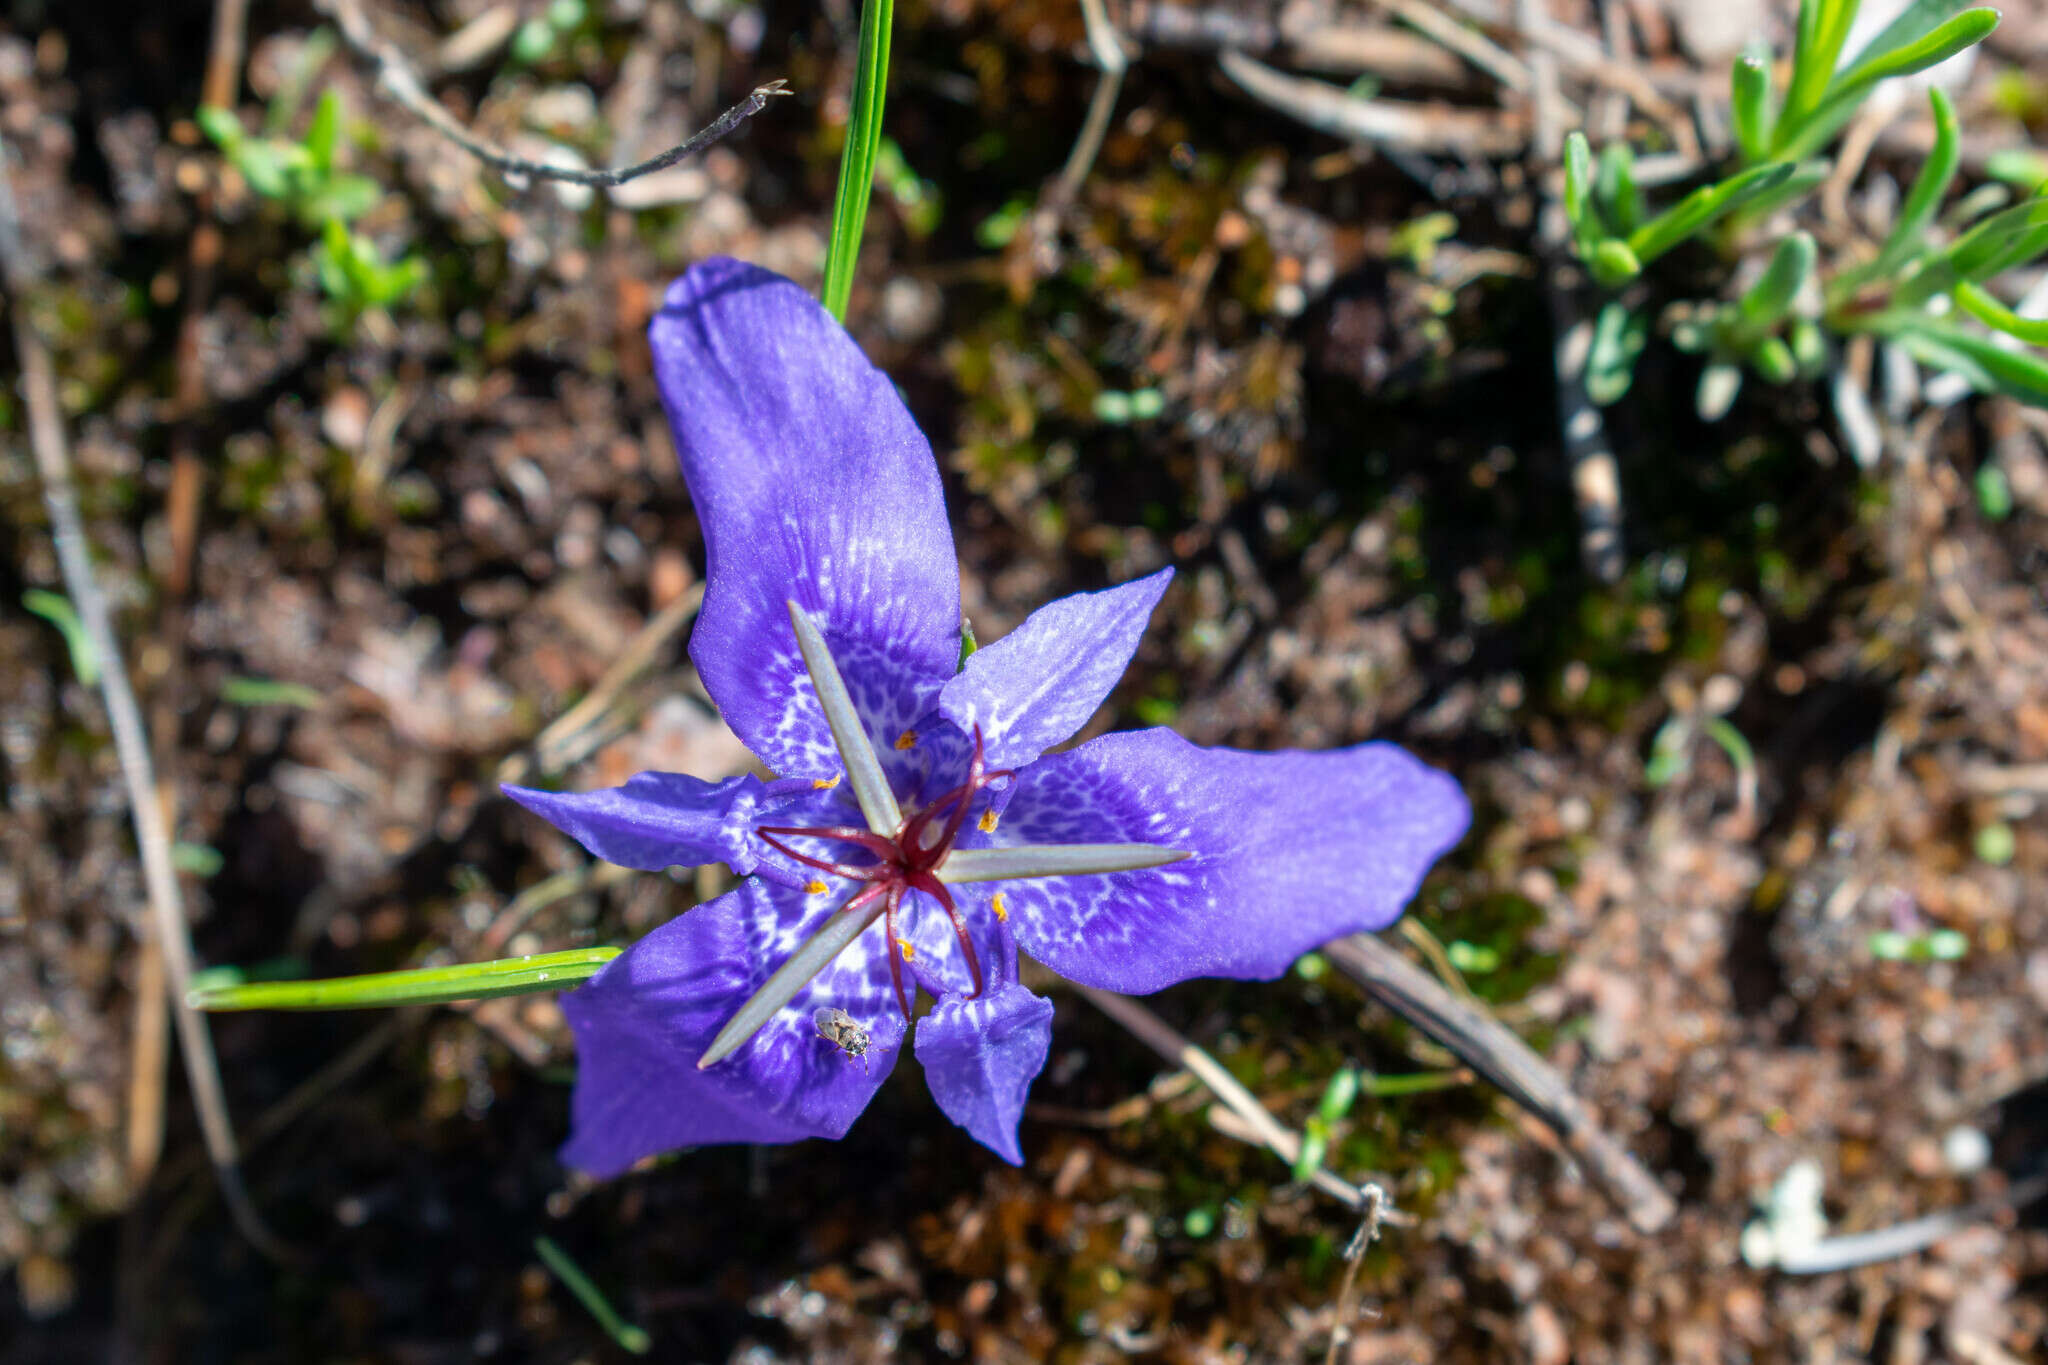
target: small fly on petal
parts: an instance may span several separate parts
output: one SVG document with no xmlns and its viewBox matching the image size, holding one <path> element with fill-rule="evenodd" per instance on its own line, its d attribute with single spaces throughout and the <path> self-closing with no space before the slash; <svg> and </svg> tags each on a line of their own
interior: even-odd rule
<svg viewBox="0 0 2048 1365">
<path fill-rule="evenodd" d="M 813 1013 L 812 1019 L 820 1038 L 838 1048 L 850 1059 L 860 1059 L 865 1074 L 868 1068 L 867 1056 L 872 1044 L 871 1031 L 843 1009 L 836 1007 L 819 1007 Z"/>
</svg>

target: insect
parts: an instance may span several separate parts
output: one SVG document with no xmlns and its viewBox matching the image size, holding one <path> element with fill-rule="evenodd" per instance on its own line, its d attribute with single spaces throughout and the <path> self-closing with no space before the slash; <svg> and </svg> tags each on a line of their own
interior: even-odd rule
<svg viewBox="0 0 2048 1365">
<path fill-rule="evenodd" d="M 813 1021 L 821 1038 L 837 1047 L 850 1058 L 860 1058 L 865 1073 L 868 1067 L 866 1055 L 871 1045 L 871 1032 L 841 1008 L 833 1007 L 821 1007 L 813 1012 Z"/>
</svg>

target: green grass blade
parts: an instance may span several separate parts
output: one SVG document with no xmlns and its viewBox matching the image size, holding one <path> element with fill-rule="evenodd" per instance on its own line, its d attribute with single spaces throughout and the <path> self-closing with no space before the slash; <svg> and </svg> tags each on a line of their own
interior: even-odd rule
<svg viewBox="0 0 2048 1365">
<path fill-rule="evenodd" d="M 1998 24 L 2000 15 L 1989 8 L 1976 8 L 1958 14 L 1911 42 L 1880 52 L 1880 42 L 1874 42 L 1857 62 L 1839 76 L 1818 106 L 1796 126 L 1789 129 L 1781 118 L 1777 139 L 1779 156 L 1790 159 L 1809 155 L 1833 136 L 1877 83 L 1890 78 L 1911 75 L 1938 64 L 1983 40 Z"/>
<path fill-rule="evenodd" d="M 1613 232 L 1624 234 L 1631 232 L 1640 225 L 1643 211 L 1641 194 L 1634 173 L 1634 156 L 1626 142 L 1615 142 L 1603 148 L 1599 158 L 1595 184 L 1595 199 Z"/>
<path fill-rule="evenodd" d="M 1594 180 L 1593 158 L 1588 141 L 1582 132 L 1575 130 L 1566 136 L 1563 160 L 1563 205 L 1580 256 L 1589 258 L 1604 233 L 1592 209 L 1591 198 Z"/>
<path fill-rule="evenodd" d="M 1956 329 L 1930 319 L 1915 319 L 1891 331 L 1891 340 L 1924 365 L 1962 375 L 1979 392 L 2004 394 L 2037 407 L 2048 407 L 2048 364 L 2028 353 L 2005 350 L 1993 340 Z"/>
<path fill-rule="evenodd" d="M 98 651 L 73 603 L 64 595 L 42 589 L 29 589 L 21 595 L 24 608 L 50 622 L 63 636 L 74 673 L 80 682 L 87 687 L 97 686 L 101 671 Z"/>
<path fill-rule="evenodd" d="M 1952 100 L 1937 87 L 1928 91 L 1936 129 L 1935 143 L 1877 256 L 1865 264 L 1843 273 L 1830 284 L 1830 295 L 1837 300 L 1846 300 L 1868 281 L 1894 275 L 1912 256 L 1938 211 L 1960 162 L 1958 127 Z"/>
<path fill-rule="evenodd" d="M 1964 281 L 1955 288 L 1952 295 L 1962 309 L 1994 329 L 2031 344 L 2048 346 L 2048 320 L 2028 319 L 2007 308 L 1982 288 Z"/>
<path fill-rule="evenodd" d="M 863 6 L 851 112 L 842 158 L 824 270 L 822 301 L 835 318 L 844 322 L 873 185 L 878 145 L 881 139 L 894 0 L 866 0 Z"/>
<path fill-rule="evenodd" d="M 1809 233 L 1797 232 L 1779 244 L 1764 272 L 1737 303 L 1737 316 L 1743 327 L 1771 328 L 1789 312 L 1799 292 L 1813 275 L 1818 253 L 1815 241 Z"/>
<path fill-rule="evenodd" d="M 251 982 L 196 988 L 187 997 L 193 1008 L 212 1011 L 275 1010 L 334 1010 L 436 1004 L 566 989 L 593 976 L 621 952 L 620 948 L 605 946 L 453 966 L 417 969 L 321 980 Z"/>
<path fill-rule="evenodd" d="M 1797 168 L 1789 164 L 1776 164 L 1745 170 L 1715 184 L 1701 187 L 1632 233 L 1626 241 L 1639 262 L 1646 265 L 1730 211 L 1789 180 Z"/>
<path fill-rule="evenodd" d="M 1828 87 L 1859 6 L 1859 0 L 1802 0 L 1799 11 L 1792 74 L 1779 124 L 1780 131 L 1796 126 L 1818 105 Z"/>
<path fill-rule="evenodd" d="M 325 705 L 325 698 L 316 689 L 303 684 L 256 677 L 235 676 L 224 679 L 220 691 L 221 700 L 234 706 L 285 705 L 307 710 L 319 710 Z"/>
<path fill-rule="evenodd" d="M 1751 54 L 1740 57 L 1733 65 L 1731 106 L 1733 129 L 1744 163 L 1754 164 L 1766 160 L 1772 128 L 1770 63 L 1765 57 Z"/>
<path fill-rule="evenodd" d="M 567 1253 L 549 1238 L 541 1236 L 534 1239 L 534 1250 L 541 1261 L 556 1275 L 591 1316 L 620 1347 L 635 1355 L 646 1355 L 651 1349 L 651 1338 L 644 1329 L 624 1321 L 596 1286 Z"/>
</svg>

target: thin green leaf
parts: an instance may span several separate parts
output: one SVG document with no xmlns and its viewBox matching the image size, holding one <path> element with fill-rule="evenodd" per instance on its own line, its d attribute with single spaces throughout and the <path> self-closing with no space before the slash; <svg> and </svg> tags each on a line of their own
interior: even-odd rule
<svg viewBox="0 0 2048 1365">
<path fill-rule="evenodd" d="M 1630 387 L 1635 366 L 1646 344 L 1649 328 L 1648 312 L 1631 310 L 1616 299 L 1604 305 L 1596 321 L 1585 373 L 1584 385 L 1588 398 L 1597 406 L 1607 406 L 1620 399 Z"/>
<path fill-rule="evenodd" d="M 591 1316 L 619 1346 L 633 1354 L 645 1356 L 651 1349 L 651 1338 L 643 1328 L 626 1322 L 613 1308 L 602 1293 L 567 1253 L 549 1238 L 541 1236 L 534 1238 L 534 1250 L 541 1261 L 556 1275 Z"/>
<path fill-rule="evenodd" d="M 1355 1068 L 1347 1066 L 1338 1070 L 1327 1084 L 1317 1111 L 1326 1123 L 1335 1124 L 1347 1116 L 1359 1093 L 1359 1074 Z"/>
<path fill-rule="evenodd" d="M 1775 326 L 1790 310 L 1798 295 L 1812 277 L 1817 259 L 1817 246 L 1810 234 L 1802 231 L 1789 236 L 1780 243 L 1763 273 L 1737 302 L 1736 315 L 1741 325 L 1759 328 Z"/>
<path fill-rule="evenodd" d="M 79 682 L 88 687 L 97 686 L 101 673 L 98 651 L 73 603 L 64 595 L 41 589 L 29 589 L 21 595 L 24 608 L 50 622 L 63 636 L 73 671 Z"/>
<path fill-rule="evenodd" d="M 1603 148 L 1599 159 L 1595 188 L 1595 197 L 1603 216 L 1614 232 L 1626 234 L 1640 224 L 1643 212 L 1641 194 L 1634 175 L 1634 154 L 1625 142 L 1615 142 Z"/>
<path fill-rule="evenodd" d="M 317 175 L 324 176 L 333 171 L 341 130 L 341 103 L 338 93 L 331 88 L 324 91 L 317 103 L 303 144 L 308 154 L 310 167 Z"/>
<path fill-rule="evenodd" d="M 1798 17 L 1792 73 L 1778 127 L 1782 130 L 1803 120 L 1819 104 L 1834 75 L 1844 45 L 1859 6 L 1859 0 L 1802 0 Z"/>
<path fill-rule="evenodd" d="M 1626 241 L 1639 261 L 1645 265 L 1694 235 L 1720 217 L 1765 192 L 1784 184 L 1798 169 L 1789 164 L 1776 164 L 1744 170 L 1718 183 L 1699 188 L 1631 234 Z"/>
<path fill-rule="evenodd" d="M 1953 290 L 1953 297 L 1962 309 L 1994 329 L 2033 345 L 2048 345 L 2048 321 L 2026 318 L 2009 309 L 1978 285 L 1963 281 Z"/>
<path fill-rule="evenodd" d="M 835 318 L 844 322 L 874 179 L 874 168 L 881 131 L 889 61 L 893 0 L 864 0 L 852 105 L 836 192 L 822 288 L 822 302 Z"/>
<path fill-rule="evenodd" d="M 231 155 L 246 139 L 246 135 L 234 111 L 217 106 L 203 105 L 195 109 L 194 120 L 202 132 L 224 152 Z"/>
<path fill-rule="evenodd" d="M 1589 143 L 1582 131 L 1574 130 L 1566 136 L 1563 160 L 1563 206 L 1574 236 L 1574 242 L 1582 258 L 1589 258 L 1605 232 L 1590 208 L 1594 179 L 1593 159 Z"/>
<path fill-rule="evenodd" d="M 1294 1181 L 1307 1183 L 1322 1166 L 1328 1147 L 1328 1125 L 1317 1115 L 1311 1118 L 1305 1126 L 1291 1173 Z"/>
<path fill-rule="evenodd" d="M 1741 207 L 1740 221 L 1754 223 L 1780 208 L 1804 199 L 1824 183 L 1831 170 L 1830 162 L 1822 159 L 1813 159 L 1794 164 L 1790 175 L 1778 184 L 1757 194 Z"/>
<path fill-rule="evenodd" d="M 1922 363 L 1939 370 L 1958 373 L 1980 392 L 2003 394 L 2035 406 L 2048 407 L 2048 364 L 2028 353 L 2008 351 L 1991 340 L 1929 319 L 1916 319 L 1891 331 L 1891 340 Z"/>
<path fill-rule="evenodd" d="M 316 711 L 325 705 L 325 699 L 319 691 L 307 685 L 264 678 L 235 676 L 223 680 L 220 691 L 221 700 L 233 706 L 285 705 Z"/>
<path fill-rule="evenodd" d="M 1749 352 L 1748 358 L 1752 368 L 1769 383 L 1781 385 L 1790 382 L 1798 373 L 1797 363 L 1788 344 L 1782 337 L 1771 335 L 1760 339 Z"/>
<path fill-rule="evenodd" d="M 1957 170 L 1959 158 L 1958 126 L 1952 101 L 1938 88 L 1930 88 L 1928 92 L 1936 129 L 1934 145 L 1877 256 L 1863 266 L 1843 273 L 1830 288 L 1836 298 L 1847 298 L 1866 281 L 1896 274 L 1920 245 L 1926 229 L 1933 220 Z"/>
<path fill-rule="evenodd" d="M 1738 58 L 1732 69 L 1731 113 L 1734 132 L 1743 161 L 1750 164 L 1762 162 L 1767 158 L 1772 126 L 1770 63 L 1765 56 L 1749 54 Z"/>
<path fill-rule="evenodd" d="M 1998 26 L 1999 16 L 1995 10 L 1980 8 L 1959 13 L 1912 42 L 1879 52 L 1882 35 L 1829 88 L 1823 100 L 1800 125 L 1788 133 L 1782 119 L 1777 140 L 1779 155 L 1788 159 L 1809 155 L 1830 139 L 1877 84 L 1886 79 L 1911 75 L 1936 65 L 1979 42 Z M 1912 10 L 1899 23 L 1914 15 Z"/>
<path fill-rule="evenodd" d="M 219 851 L 207 845 L 179 841 L 172 844 L 171 855 L 175 870 L 205 879 L 209 879 L 218 874 L 224 865 L 224 857 Z"/>
<path fill-rule="evenodd" d="M 1604 288 L 1616 288 L 1641 274 L 1641 264 L 1626 242 L 1618 238 L 1605 238 L 1597 243 L 1588 263 L 1593 279 Z"/>
<path fill-rule="evenodd" d="M 1472 1081 L 1472 1074 L 1464 1069 L 1399 1075 L 1383 1075 L 1369 1074 L 1362 1079 L 1361 1085 L 1366 1094 L 1376 1098 L 1389 1098 L 1419 1094 L 1470 1085 Z"/>
<path fill-rule="evenodd" d="M 2048 197 L 2021 203 L 1991 215 L 1923 263 L 1920 269 L 1893 292 L 1893 306 L 1909 309 L 1937 295 L 1950 292 L 1960 283 L 1981 281 L 2048 248 Z"/>
<path fill-rule="evenodd" d="M 271 1010 L 333 1010 L 436 1004 L 566 989 L 593 976 L 622 951 L 615 947 L 603 946 L 484 962 L 307 981 L 252 982 L 195 989 L 187 996 L 193 1008 L 212 1011 Z"/>
</svg>

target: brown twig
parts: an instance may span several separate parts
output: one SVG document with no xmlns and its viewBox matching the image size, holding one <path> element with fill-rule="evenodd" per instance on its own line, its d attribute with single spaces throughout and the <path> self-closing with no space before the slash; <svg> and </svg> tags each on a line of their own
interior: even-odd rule
<svg viewBox="0 0 2048 1365">
<path fill-rule="evenodd" d="M 29 439 L 65 587 L 101 659 L 101 690 L 125 782 L 142 863 L 150 925 L 163 954 L 186 1072 L 209 1158 L 232 1217 L 252 1245 L 280 1259 L 286 1252 L 260 1219 L 240 1179 L 236 1141 L 207 1024 L 185 999 L 193 955 L 171 851 L 170 831 L 158 795 L 149 737 L 97 579 L 79 505 L 50 352 L 36 328 L 27 303 L 33 277 L 25 263 L 10 173 L 0 164 L 0 279 L 4 277 L 28 421 Z"/>
<path fill-rule="evenodd" d="M 394 45 L 378 35 L 357 0 L 316 0 L 316 9 L 332 19 L 349 49 L 375 69 L 379 88 L 439 134 L 505 176 L 608 189 L 665 169 L 721 140 L 766 106 L 770 98 L 791 93 L 783 80 L 768 81 L 690 138 L 650 159 L 624 167 L 588 171 L 562 167 L 518 157 L 470 132 L 431 97 L 404 54 Z"/>
<path fill-rule="evenodd" d="M 1788 1274 L 1824 1274 L 1898 1259 L 1924 1250 L 1967 1227 L 2048 1197 L 2048 1174 L 2039 1174 L 2012 1184 L 2002 1194 L 1959 1208 L 1946 1210 L 1881 1229 L 1824 1239 L 1798 1251 L 1779 1256 L 1777 1267 Z"/>
<path fill-rule="evenodd" d="M 1377 1237 L 1386 1212 L 1385 1190 L 1377 1184 L 1368 1184 L 1361 1189 L 1365 1197 L 1360 1224 L 1342 1252 L 1346 1267 L 1334 1308 L 1331 1337 L 1325 1357 L 1325 1365 L 1336 1365 L 1342 1348 L 1350 1339 L 1357 1279 L 1366 1251 Z"/>
<path fill-rule="evenodd" d="M 1616 1203 L 1633 1227 L 1647 1236 L 1663 1228 L 1676 1215 L 1676 1203 L 1656 1178 L 1600 1127 L 1591 1109 L 1572 1092 L 1563 1078 L 1496 1019 L 1461 1000 L 1427 974 L 1371 935 L 1355 935 L 1326 944 L 1323 955 L 1367 992 L 1436 1040 L 1552 1129 L 1594 1183 Z"/>
<path fill-rule="evenodd" d="M 1446 105 L 1359 98 L 1330 83 L 1281 73 L 1237 51 L 1225 51 L 1218 57 L 1222 71 L 1251 97 L 1314 129 L 1339 137 L 1415 152 L 1487 157 L 1519 154 L 1527 145 L 1527 133 L 1518 115 L 1507 111 L 1485 111 Z"/>
<path fill-rule="evenodd" d="M 1145 1006 L 1129 997 L 1091 987 L 1075 986 L 1088 1001 L 1169 1062 L 1193 1074 L 1228 1107 L 1227 1111 L 1210 1110 L 1210 1122 L 1222 1133 L 1266 1148 L 1291 1166 L 1300 1152 L 1300 1138 L 1278 1120 L 1211 1055 L 1166 1023 Z M 1363 1189 L 1321 1168 L 1312 1183 L 1354 1208 L 1365 1208 L 1369 1199 L 1366 1189 L 1379 1189 L 1375 1184 Z M 1392 1210 L 1383 1210 L 1381 1217 L 1393 1222 Z"/>
<path fill-rule="evenodd" d="M 1606 435 L 1603 416 L 1587 391 L 1586 380 L 1595 331 L 1583 303 L 1584 273 L 1569 250 L 1570 226 L 1558 195 L 1545 191 L 1540 198 L 1537 249 L 1543 263 L 1542 283 L 1554 330 L 1553 362 L 1560 429 L 1580 522 L 1580 558 L 1589 575 L 1602 584 L 1618 583 L 1625 565 L 1621 532 L 1622 512 L 1618 462 Z M 1535 78 L 1532 102 L 1535 126 L 1533 149 L 1540 165 L 1559 165 L 1564 135 L 1555 56 L 1541 48 L 1531 54 L 1530 65 Z M 1540 7 L 1526 0 L 1520 2 L 1532 25 L 1541 20 Z"/>
</svg>

